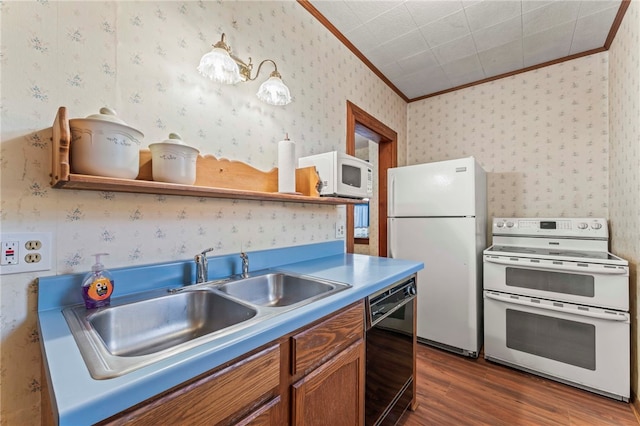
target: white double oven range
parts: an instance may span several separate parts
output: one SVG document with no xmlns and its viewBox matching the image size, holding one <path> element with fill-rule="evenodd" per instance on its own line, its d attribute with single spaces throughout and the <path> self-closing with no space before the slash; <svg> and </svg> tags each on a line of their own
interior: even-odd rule
<svg viewBox="0 0 640 426">
<path fill-rule="evenodd" d="M 492 223 L 493 245 L 483 252 L 484 282 L 484 353 L 486 359 L 531 372 L 619 400 L 628 401 L 630 394 L 630 346 L 629 273 L 628 262 L 608 252 L 608 229 L 606 220 L 599 218 L 495 218 Z"/>
</svg>

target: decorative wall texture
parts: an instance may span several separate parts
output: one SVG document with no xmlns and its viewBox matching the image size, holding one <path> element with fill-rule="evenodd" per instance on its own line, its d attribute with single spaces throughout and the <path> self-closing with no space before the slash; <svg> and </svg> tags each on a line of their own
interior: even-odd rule
<svg viewBox="0 0 640 426">
<path fill-rule="evenodd" d="M 488 216 L 529 216 L 534 217 L 577 216 L 608 216 L 608 109 L 607 53 L 604 52 L 517 75 L 409 104 L 408 109 L 408 165 L 469 156 L 474 156 L 488 173 Z"/>
<path fill-rule="evenodd" d="M 611 250 L 629 261 L 630 269 L 632 327 L 632 357 L 633 369 L 632 386 L 633 392 L 637 395 L 640 388 L 638 373 L 640 358 L 638 351 L 639 334 L 638 319 L 638 284 L 640 280 L 640 97 L 640 7 L 636 1 L 632 1 L 609 52 L 610 98 L 609 108 L 610 114 L 610 191 L 609 195 L 610 207 Z M 638 400 L 633 403 L 638 407 Z"/>
<path fill-rule="evenodd" d="M 336 222 L 344 223 L 344 207 L 97 192 L 56 190 L 49 187 L 51 125 L 59 105 L 67 106 L 70 118 L 88 116 L 103 106 L 113 107 L 122 119 L 145 134 L 143 146 L 166 139 L 170 132 L 179 132 L 185 141 L 205 154 L 247 162 L 265 171 L 277 165 L 277 143 L 287 131 L 296 144 L 298 156 L 345 148 L 346 100 L 353 102 L 398 132 L 400 153 L 405 151 L 406 104 L 302 7 L 293 1 L 113 1 L 97 2 L 1 1 L 1 79 L 0 212 L 3 232 L 44 231 L 53 233 L 54 269 L 43 273 L 7 275 L 1 277 L 0 296 L 1 351 L 0 356 L 0 422 L 17 425 L 40 424 L 41 362 L 36 314 L 37 276 L 89 271 L 92 252 L 110 252 L 104 263 L 109 268 L 186 259 L 210 245 L 222 254 L 334 240 Z M 254 94 L 271 71 L 269 64 L 257 81 L 233 86 L 216 85 L 196 72 L 199 59 L 225 32 L 235 54 L 244 59 L 274 59 L 294 98 L 293 104 L 276 108 L 260 102 Z"/>
</svg>

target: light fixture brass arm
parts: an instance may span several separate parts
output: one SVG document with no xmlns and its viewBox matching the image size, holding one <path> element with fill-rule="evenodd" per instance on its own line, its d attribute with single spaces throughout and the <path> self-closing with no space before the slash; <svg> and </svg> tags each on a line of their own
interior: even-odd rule
<svg viewBox="0 0 640 426">
<path fill-rule="evenodd" d="M 277 69 L 277 65 L 276 64 L 273 60 L 269 59 L 264 59 L 259 65 L 256 73 L 254 77 L 249 79 L 251 80 L 255 80 L 259 75 L 261 68 L 265 62 L 269 62 L 272 63 L 275 69 L 269 76 L 274 77 L 281 78 L 281 76 Z"/>
</svg>

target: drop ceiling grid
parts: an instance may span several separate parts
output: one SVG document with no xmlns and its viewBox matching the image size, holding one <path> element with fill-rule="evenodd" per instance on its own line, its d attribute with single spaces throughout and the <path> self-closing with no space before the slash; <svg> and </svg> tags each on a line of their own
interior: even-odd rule
<svg viewBox="0 0 640 426">
<path fill-rule="evenodd" d="M 366 1 L 344 0 L 336 1 L 310 0 L 312 4 L 377 68 L 406 96 L 411 99 L 503 74 L 604 46 L 605 41 L 620 5 L 620 0 L 549 1 L 527 0 L 441 1 L 419 0 Z"/>
</svg>

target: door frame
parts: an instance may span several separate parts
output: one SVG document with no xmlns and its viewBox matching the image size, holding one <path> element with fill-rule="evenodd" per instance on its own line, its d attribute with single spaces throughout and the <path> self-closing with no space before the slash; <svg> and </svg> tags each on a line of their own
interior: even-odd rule
<svg viewBox="0 0 640 426">
<path fill-rule="evenodd" d="M 346 154 L 355 155 L 355 133 L 378 143 L 378 256 L 387 257 L 387 169 L 397 167 L 397 133 L 380 121 L 350 101 L 347 101 L 346 110 Z M 346 253 L 353 253 L 354 249 L 354 206 L 349 204 L 346 208 Z"/>
</svg>

